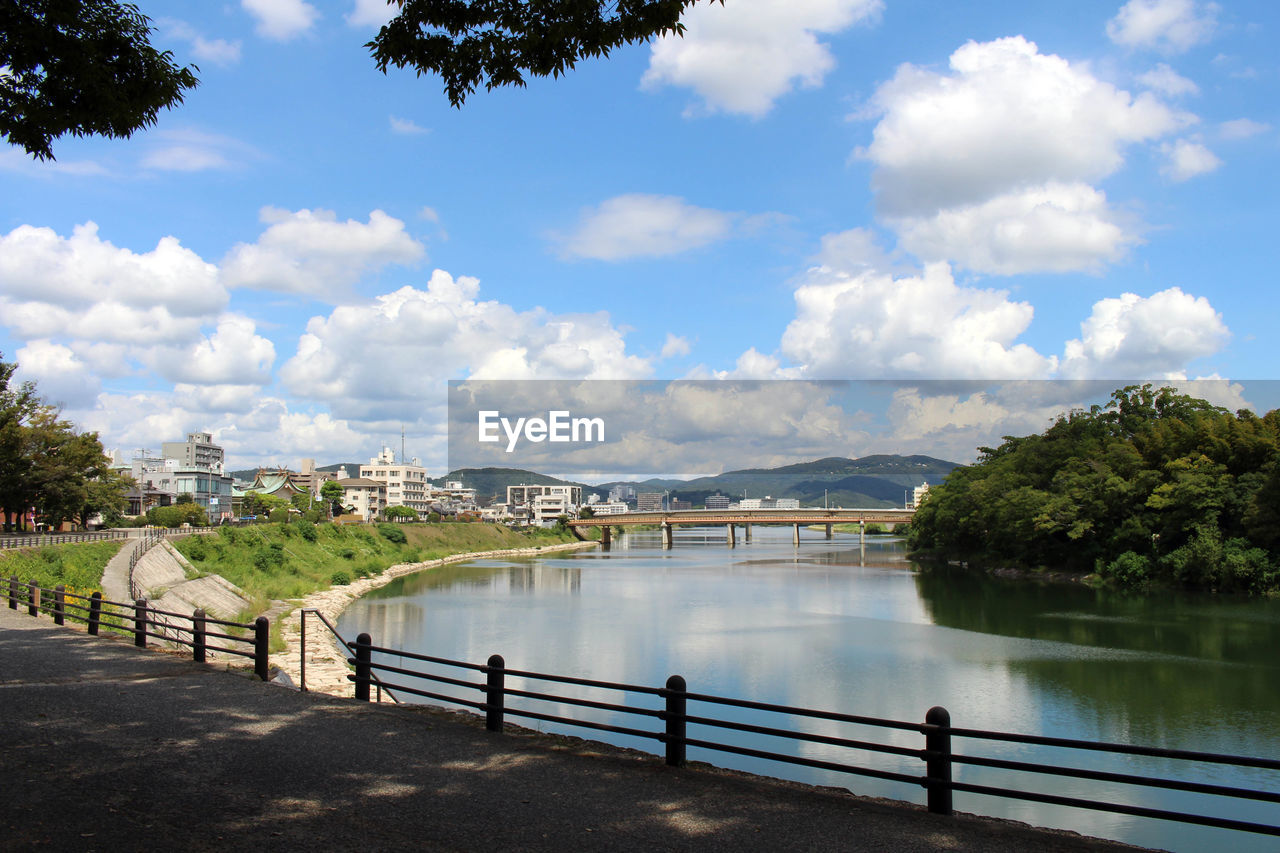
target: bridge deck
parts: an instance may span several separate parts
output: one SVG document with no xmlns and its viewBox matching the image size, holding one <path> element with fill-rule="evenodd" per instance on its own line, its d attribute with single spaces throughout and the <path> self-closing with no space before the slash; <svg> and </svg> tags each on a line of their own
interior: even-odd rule
<svg viewBox="0 0 1280 853">
<path fill-rule="evenodd" d="M 666 512 L 637 512 L 599 516 L 587 519 L 570 520 L 571 526 L 619 526 L 645 524 L 691 525 L 750 524 L 821 524 L 866 522 L 899 523 L 910 521 L 915 509 L 885 508 L 804 508 L 795 510 L 686 510 Z"/>
</svg>

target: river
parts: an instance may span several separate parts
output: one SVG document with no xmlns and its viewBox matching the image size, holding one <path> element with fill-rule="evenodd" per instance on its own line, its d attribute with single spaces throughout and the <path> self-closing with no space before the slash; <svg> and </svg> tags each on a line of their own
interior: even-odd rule
<svg viewBox="0 0 1280 853">
<path fill-rule="evenodd" d="M 376 645 L 478 663 L 499 652 L 507 667 L 657 687 L 676 672 L 697 692 L 897 720 L 921 721 L 931 705 L 947 707 L 953 726 L 1277 758 L 1280 752 L 1280 601 L 1169 594 L 1140 595 L 1094 590 L 1081 585 L 984 578 L 961 572 L 921 572 L 906 560 L 901 539 L 840 533 L 831 541 L 811 530 L 793 547 L 790 528 L 755 527 L 752 543 L 726 547 L 723 529 L 678 529 L 675 548 L 662 551 L 657 531 L 629 533 L 608 552 L 595 550 L 528 560 L 482 560 L 403 577 L 353 603 L 339 622 L 344 637 L 368 631 Z M 1280 845 L 1271 837 L 956 792 L 955 808 L 1172 850 L 1275 850 Z M 1280 824 L 1280 805 L 1203 799 L 1197 795 L 1006 773 L 956 764 L 959 780 Z M 1172 762 L 1074 753 L 996 743 L 980 745 L 984 754 L 1197 780 L 1276 791 L 1279 773 L 1226 767 L 1177 768 Z M 922 803 L 920 787 L 690 748 L 689 759 Z M 817 744 L 782 746 L 746 736 L 739 743 L 822 759 L 851 761 L 851 754 Z M 856 762 L 920 776 L 921 761 L 859 751 Z M 658 743 L 543 723 L 540 727 L 657 752 Z M 920 748 L 920 735 L 863 728 L 839 734 Z"/>
</svg>

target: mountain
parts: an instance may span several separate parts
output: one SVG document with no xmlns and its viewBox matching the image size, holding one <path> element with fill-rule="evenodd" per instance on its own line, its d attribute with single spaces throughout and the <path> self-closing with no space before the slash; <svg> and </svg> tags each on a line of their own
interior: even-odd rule
<svg viewBox="0 0 1280 853">
<path fill-rule="evenodd" d="M 492 500 L 501 501 L 506 500 L 506 486 L 511 485 L 561 485 L 580 486 L 583 490 L 584 501 L 588 494 L 597 493 L 603 498 L 607 496 L 608 488 L 563 480 L 524 469 L 493 467 L 456 469 L 431 481 L 439 485 L 446 481 L 461 481 L 465 487 L 475 489 L 478 503 L 484 504 Z"/>
<path fill-rule="evenodd" d="M 721 493 L 733 498 L 770 496 L 799 499 L 802 505 L 817 506 L 826 503 L 832 506 L 871 506 L 902 505 L 907 491 L 926 482 L 936 485 L 959 464 L 925 456 L 873 455 L 856 459 L 831 457 L 769 469 L 763 468 L 743 469 L 691 480 L 653 479 L 640 482 L 614 482 L 597 485 L 595 489 L 606 491 L 615 485 L 630 485 L 638 491 L 669 491 L 673 497 L 689 500 L 695 505 L 703 503 L 707 495 Z"/>
</svg>

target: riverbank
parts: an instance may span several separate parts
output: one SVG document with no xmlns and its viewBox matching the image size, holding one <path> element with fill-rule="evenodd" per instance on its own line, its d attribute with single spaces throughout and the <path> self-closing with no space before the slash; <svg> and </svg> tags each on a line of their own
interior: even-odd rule
<svg viewBox="0 0 1280 853">
<path fill-rule="evenodd" d="M 318 591 L 303 598 L 286 602 L 292 609 L 287 612 L 281 607 L 268 614 L 273 620 L 280 619 L 281 635 L 285 645 L 283 652 L 272 654 L 272 662 L 296 685 L 300 686 L 302 673 L 301 640 L 302 610 L 315 609 L 333 624 L 350 604 L 370 591 L 386 585 L 397 578 L 454 563 L 483 559 L 526 557 L 597 546 L 598 542 L 574 542 L 547 546 L 460 553 L 425 562 L 400 564 L 390 567 L 377 575 L 358 579 L 349 584 Z M 351 694 L 351 684 L 348 680 L 347 652 L 319 620 L 309 615 L 306 655 L 306 686 L 308 690 L 346 696 Z"/>
</svg>

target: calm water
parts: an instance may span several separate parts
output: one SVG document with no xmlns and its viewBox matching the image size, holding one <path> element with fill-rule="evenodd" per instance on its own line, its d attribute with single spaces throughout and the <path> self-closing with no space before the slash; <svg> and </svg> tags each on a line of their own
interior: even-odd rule
<svg viewBox="0 0 1280 853">
<path fill-rule="evenodd" d="M 979 579 L 964 574 L 917 572 L 905 560 L 901 541 L 871 536 L 863 548 L 853 534 L 826 541 L 811 531 L 797 550 L 787 528 L 756 528 L 753 543 L 728 549 L 721 530 L 679 529 L 675 549 L 662 551 L 657 532 L 629 534 L 609 552 L 590 551 L 527 561 L 478 561 L 402 578 L 355 603 L 340 620 L 344 637 L 367 630 L 377 645 L 479 663 L 496 652 L 513 668 L 661 687 L 670 673 L 684 675 L 691 691 L 917 722 L 933 704 L 947 707 L 956 726 L 1272 757 L 1280 756 L 1280 602 L 1181 596 L 1135 597 L 1071 586 Z M 1276 838 L 957 793 L 956 808 L 1176 850 L 1276 850 Z M 957 764 L 956 779 L 1280 824 L 1280 805 L 1208 801 L 1192 795 L 1005 773 Z M 956 741 L 957 751 L 1208 781 L 1276 791 L 1278 774 L 1244 769 L 1181 767 L 1162 761 L 1090 756 L 1022 746 Z M 689 759 L 923 803 L 920 787 L 691 749 Z M 920 775 L 921 761 L 810 744 L 766 743 L 720 730 L 707 736 L 783 752 Z M 919 734 L 819 724 L 813 731 L 920 748 Z M 545 724 L 540 727 L 656 751 L 659 743 Z M 542 710 L 610 721 L 606 713 L 554 706 Z M 577 694 L 617 702 L 617 696 Z M 638 717 L 611 721 L 634 726 Z"/>
</svg>

